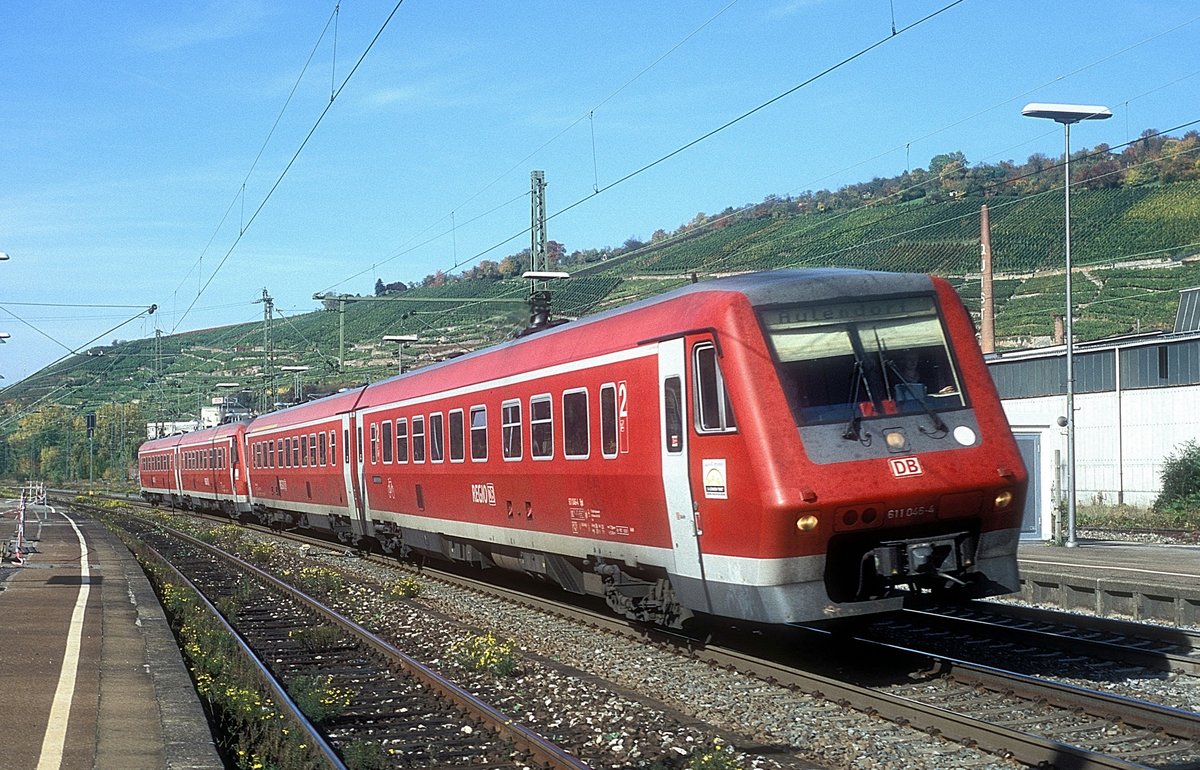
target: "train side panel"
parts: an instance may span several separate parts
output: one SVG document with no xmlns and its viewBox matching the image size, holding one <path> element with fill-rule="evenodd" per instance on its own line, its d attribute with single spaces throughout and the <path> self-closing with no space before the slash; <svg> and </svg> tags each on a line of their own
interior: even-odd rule
<svg viewBox="0 0 1200 770">
<path fill-rule="evenodd" d="M 658 404 L 655 349 L 652 345 L 456 388 L 450 395 L 404 392 L 402 381 L 376 406 L 365 408 L 360 416 L 366 436 L 365 469 L 368 517 L 388 528 L 419 530 L 510 548 L 552 553 L 576 559 L 598 558 L 670 568 L 672 559 L 656 441 Z"/>
<path fill-rule="evenodd" d="M 138 449 L 139 481 L 142 497 L 155 506 L 178 499 L 179 491 L 176 458 L 176 449 L 181 436 L 171 436 L 145 442 Z"/>
<path fill-rule="evenodd" d="M 267 523 L 285 527 L 300 527 L 331 531 L 348 543 L 365 535 L 359 514 L 356 433 L 352 410 L 361 393 L 360 389 L 260 417 L 249 425 L 245 439 L 251 482 L 249 491 L 253 516 Z"/>
</svg>

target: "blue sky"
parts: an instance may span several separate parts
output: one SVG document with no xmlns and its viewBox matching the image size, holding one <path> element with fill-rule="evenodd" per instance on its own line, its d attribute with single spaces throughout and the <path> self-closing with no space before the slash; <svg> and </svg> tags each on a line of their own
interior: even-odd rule
<svg viewBox="0 0 1200 770">
<path fill-rule="evenodd" d="M 334 2 L 58 2 L 6 3 L 0 11 L 0 109 L 0 252 L 0 329 L 12 335 L 0 349 L 0 373 L 10 385 L 80 346 L 260 319 L 263 287 L 286 316 L 315 309 L 314 291 L 371 292 L 376 279 L 410 281 L 527 247 L 529 171 L 545 170 L 550 236 L 571 250 L 616 245 L 730 206 L 893 175 L 959 149 L 972 164 L 1062 152 L 1059 126 L 1019 116 L 1022 105 L 1035 101 L 1108 105 L 1115 118 L 1077 127 L 1072 147 L 1128 142 L 1146 128 L 1165 129 L 1200 118 L 1200 9 L 1194 2 L 971 0 L 730 0 L 640 3 L 405 1 L 384 28 L 395 2 L 343 1 L 333 23 Z M 703 142 L 602 193 L 592 194 L 880 41 L 881 45 Z M 153 303 L 159 311 L 123 324 Z"/>
</svg>

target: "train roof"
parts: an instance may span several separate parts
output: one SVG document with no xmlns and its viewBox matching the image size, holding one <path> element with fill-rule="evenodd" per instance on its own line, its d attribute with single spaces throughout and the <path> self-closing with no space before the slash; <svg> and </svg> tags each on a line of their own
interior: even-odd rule
<svg viewBox="0 0 1200 770">
<path fill-rule="evenodd" d="M 754 308 L 787 303 L 832 301 L 849 297 L 898 295 L 926 292 L 933 287 L 929 274 L 879 272 L 855 269 L 819 268 L 774 270 L 741 274 L 684 285 L 662 294 L 434 364 L 401 375 L 259 416 L 250 422 L 247 429 L 252 432 L 300 424 L 398 399 L 495 377 L 494 362 L 497 356 L 511 366 L 510 351 L 539 349 L 538 365 L 589 353 L 579 347 L 582 338 L 598 350 L 630 344 L 617 334 L 589 335 L 588 329 L 596 325 L 611 325 L 626 317 L 631 323 L 613 331 L 637 334 L 639 339 L 652 337 L 668 324 L 679 325 L 685 312 L 703 312 L 705 307 L 729 302 L 720 295 L 740 294 Z M 712 295 L 713 303 L 700 300 L 705 295 Z M 521 371 L 517 364 L 511 371 Z"/>
<path fill-rule="evenodd" d="M 355 387 L 318 399 L 260 415 L 249 423 L 248 430 L 252 432 L 300 424 L 334 415 L 352 411 L 357 405 L 366 385 L 360 385 Z"/>
<path fill-rule="evenodd" d="M 745 295 L 752 305 L 756 307 L 786 303 L 835 301 L 850 296 L 881 296 L 928 292 L 931 287 L 931 278 L 928 274 L 886 272 L 836 268 L 813 268 L 809 269 L 785 269 L 741 274 L 688 285 L 650 300 L 667 300 L 701 291 L 734 291 Z"/>
<path fill-rule="evenodd" d="M 850 297 L 895 295 L 929 292 L 932 285 L 930 275 L 831 268 L 776 270 L 742 274 L 689 284 L 646 299 L 467 354 L 368 385 L 359 406 L 368 407 L 421 394 L 494 378 L 501 367 L 510 373 L 613 350 L 675 330 L 697 327 L 687 317 L 700 318 L 728 305 L 733 294 L 743 297 L 754 307 L 786 303 L 831 301 Z M 530 357 L 517 362 L 512 353 L 530 351 Z M 608 327 L 603 333 L 592 333 L 598 324 Z"/>
</svg>

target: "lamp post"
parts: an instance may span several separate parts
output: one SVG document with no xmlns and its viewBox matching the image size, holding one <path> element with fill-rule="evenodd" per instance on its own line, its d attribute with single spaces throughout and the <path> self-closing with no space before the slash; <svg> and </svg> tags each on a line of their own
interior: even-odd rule
<svg viewBox="0 0 1200 770">
<path fill-rule="evenodd" d="M 403 348 L 405 343 L 412 343 L 420 340 L 416 335 L 385 335 L 382 339 L 386 342 L 396 342 L 398 345 L 398 374 L 403 374 L 404 370 L 403 365 Z"/>
<path fill-rule="evenodd" d="M 1065 249 L 1065 295 L 1066 405 L 1068 494 L 1067 547 L 1076 547 L 1076 477 L 1074 396 L 1075 388 L 1073 353 L 1073 311 L 1070 213 L 1070 128 L 1072 124 L 1085 120 L 1100 120 L 1112 117 L 1111 111 L 1104 106 L 1090 105 L 1030 103 L 1023 108 L 1022 115 L 1029 117 L 1050 119 L 1064 126 L 1064 151 Z"/>
<path fill-rule="evenodd" d="M 294 402 L 299 403 L 301 399 L 301 374 L 311 368 L 308 366 L 280 366 L 279 370 L 292 372 L 294 377 Z"/>
</svg>

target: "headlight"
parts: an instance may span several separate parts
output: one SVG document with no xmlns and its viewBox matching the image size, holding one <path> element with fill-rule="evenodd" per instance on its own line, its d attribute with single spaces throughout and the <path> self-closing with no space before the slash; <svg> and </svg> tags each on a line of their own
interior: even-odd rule
<svg viewBox="0 0 1200 770">
<path fill-rule="evenodd" d="M 803 532 L 808 532 L 814 530 L 818 525 L 819 521 L 817 516 L 809 514 L 801 517 L 797 520 L 796 525 L 797 529 Z"/>
<path fill-rule="evenodd" d="M 997 493 L 994 499 L 994 510 L 1003 510 L 1008 508 L 1013 502 L 1013 494 L 1011 490 L 1004 490 L 998 493 Z"/>
</svg>

